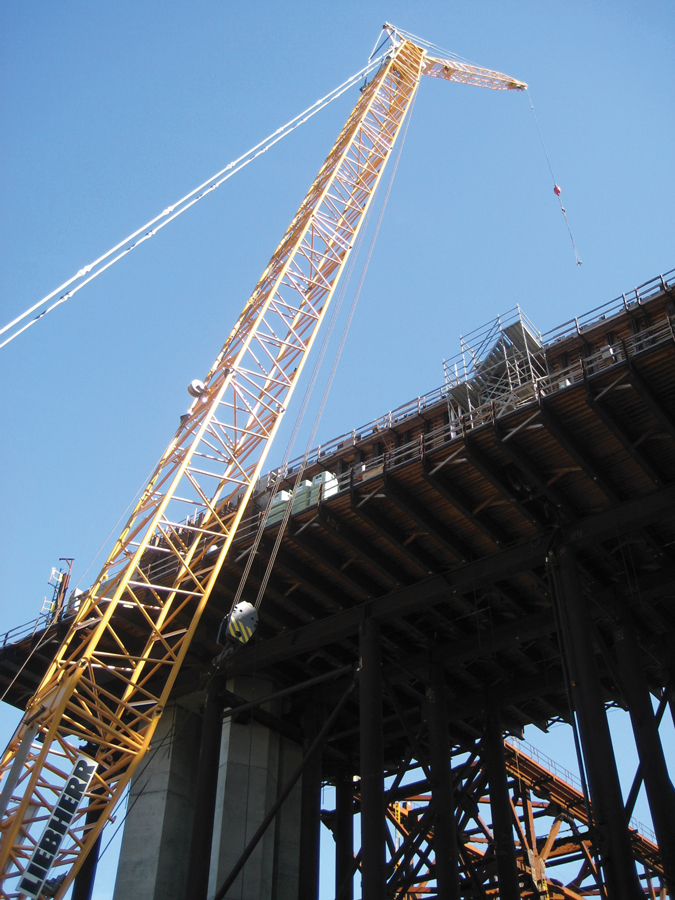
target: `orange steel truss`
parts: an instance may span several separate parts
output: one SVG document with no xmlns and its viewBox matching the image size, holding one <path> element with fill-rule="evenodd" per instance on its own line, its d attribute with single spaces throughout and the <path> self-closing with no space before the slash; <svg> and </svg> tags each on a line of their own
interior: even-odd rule
<svg viewBox="0 0 675 900">
<path fill-rule="evenodd" d="M 393 35 L 392 50 L 358 102 L 205 379 L 203 392 L 193 401 L 79 611 L 3 757 L 0 808 L 4 812 L 0 849 L 1 895 L 9 898 L 31 893 L 25 884 L 48 871 L 56 897 L 64 897 L 81 863 L 103 829 L 147 749 L 282 418 L 297 383 L 418 86 L 421 73 L 494 88 L 525 86 L 500 74 L 427 57 L 424 48 Z M 52 863 L 41 849 L 51 817 L 80 757 L 95 761 L 96 771 L 58 846 L 52 841 Z M 125 605 L 125 631 L 112 624 L 117 605 Z"/>
</svg>

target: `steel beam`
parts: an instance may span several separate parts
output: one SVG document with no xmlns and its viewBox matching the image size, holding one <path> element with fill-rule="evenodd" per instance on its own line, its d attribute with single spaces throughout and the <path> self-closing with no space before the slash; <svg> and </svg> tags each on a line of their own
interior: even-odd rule
<svg viewBox="0 0 675 900">
<path fill-rule="evenodd" d="M 219 680 L 217 676 L 211 683 L 208 692 L 203 717 L 193 823 L 186 883 L 189 887 L 191 900 L 206 900 L 207 896 L 216 801 L 216 789 L 220 757 L 222 726 L 222 701 L 218 694 Z"/>
<path fill-rule="evenodd" d="M 429 578 L 358 606 L 347 609 L 316 622 L 270 639 L 251 648 L 244 648 L 228 661 L 227 672 L 244 672 L 255 666 L 267 666 L 355 634 L 366 614 L 381 621 L 387 621 L 451 599 L 453 595 L 471 592 L 497 581 L 504 580 L 544 564 L 550 544 L 550 535 L 546 534 L 533 540 L 479 559 L 443 575 Z M 584 548 L 635 530 L 641 526 L 672 517 L 675 510 L 675 485 L 644 497 L 629 501 L 598 515 L 586 517 L 559 530 L 561 542 Z"/>
<path fill-rule="evenodd" d="M 353 840 L 353 822 L 354 806 L 353 797 L 354 791 L 353 778 L 350 770 L 346 768 L 341 770 L 336 781 L 336 809 L 335 832 L 336 851 L 335 870 L 335 897 L 341 900 L 353 900 L 354 853 Z"/>
<path fill-rule="evenodd" d="M 635 626 L 626 602 L 618 602 L 618 620 L 614 632 L 614 645 L 622 674 L 623 694 L 628 706 L 643 777 L 654 828 L 661 853 L 667 882 L 670 891 L 675 895 L 675 791 L 669 775 L 649 692 L 643 664 L 635 635 Z"/>
<path fill-rule="evenodd" d="M 495 424 L 495 433 L 500 451 L 512 462 L 540 493 L 544 497 L 555 507 L 563 512 L 570 519 L 577 519 L 577 512 L 564 494 L 548 484 L 548 478 L 520 447 L 512 440 L 507 440 L 501 428 Z"/>
<path fill-rule="evenodd" d="M 303 772 L 301 791 L 300 860 L 298 900 L 319 900 L 320 849 L 322 766 L 321 753 L 319 749 L 308 761 Z M 303 717 L 303 728 L 305 736 L 305 753 L 319 732 L 319 719 L 318 698 L 315 692 L 306 707 Z"/>
<path fill-rule="evenodd" d="M 597 486 L 606 497 L 614 503 L 619 502 L 620 498 L 618 492 L 601 473 L 598 465 L 591 461 L 587 455 L 570 435 L 568 429 L 563 426 L 552 413 L 546 404 L 541 405 L 541 419 L 547 430 L 551 436 Z"/>
<path fill-rule="evenodd" d="M 321 544 L 311 537 L 295 533 L 292 524 L 287 531 L 288 538 L 301 550 L 309 556 L 317 563 L 330 571 L 334 581 L 341 585 L 346 594 L 353 593 L 360 600 L 367 599 L 384 591 L 378 585 L 365 584 L 362 578 L 356 577 L 343 567 L 344 563 L 337 559 L 331 549 Z"/>
<path fill-rule="evenodd" d="M 460 900 L 458 862 L 458 847 L 454 811 L 455 807 L 452 781 L 445 682 L 442 664 L 435 658 L 430 665 L 429 687 L 427 692 L 429 721 L 429 757 L 431 773 L 432 794 L 434 802 L 434 820 L 433 843 L 438 900 Z"/>
<path fill-rule="evenodd" d="M 626 432 L 623 426 L 618 422 L 605 403 L 593 397 L 591 384 L 586 382 L 586 403 L 596 416 L 621 445 L 626 452 L 650 480 L 659 488 L 663 487 L 663 480 L 653 465 L 635 445 Z"/>
<path fill-rule="evenodd" d="M 542 523 L 524 505 L 504 482 L 492 463 L 476 448 L 475 442 L 465 437 L 465 455 L 471 464 L 510 506 L 510 508 L 516 511 L 538 531 L 542 531 Z"/>
<path fill-rule="evenodd" d="M 355 495 L 352 504 L 352 511 L 357 515 L 373 530 L 382 537 L 400 554 L 404 557 L 416 568 L 425 574 L 433 574 L 441 570 L 442 566 L 428 554 L 422 551 L 422 553 L 411 550 L 405 539 L 392 524 L 387 522 L 379 512 L 371 508 L 366 510 L 365 504 L 359 503 Z"/>
<path fill-rule="evenodd" d="M 629 358 L 628 363 L 628 380 L 645 405 L 648 407 L 652 415 L 656 418 L 667 433 L 675 440 L 675 418 L 668 410 L 663 400 L 655 394 L 652 388 L 638 370 L 633 362 Z"/>
<path fill-rule="evenodd" d="M 360 683 L 361 850 L 362 894 L 363 900 L 385 900 L 386 892 L 385 867 L 385 822 L 382 702 L 381 653 L 379 623 L 373 619 L 365 619 L 360 630 L 360 650 L 361 658 Z"/>
<path fill-rule="evenodd" d="M 512 824 L 513 814 L 508 788 L 502 729 L 499 711 L 496 707 L 487 707 L 485 714 L 485 728 L 482 743 L 482 755 L 489 785 L 492 826 L 499 885 L 499 900 L 520 900 L 521 896 Z"/>
<path fill-rule="evenodd" d="M 609 897 L 613 900 L 644 900 L 644 895 L 638 882 L 624 810 L 622 796 L 605 708 L 603 691 L 597 668 L 586 602 L 582 592 L 580 575 L 574 550 L 571 546 L 562 546 L 553 557 L 556 584 L 563 627 L 563 640 L 569 664 L 582 747 L 589 785 L 598 846 Z"/>
<path fill-rule="evenodd" d="M 465 543 L 449 532 L 448 527 L 440 522 L 402 488 L 389 477 L 384 478 L 384 492 L 387 498 L 407 516 L 425 531 L 437 543 L 445 550 L 461 562 L 465 563 L 475 555 Z"/>
<path fill-rule="evenodd" d="M 410 582 L 411 578 L 400 571 L 395 561 L 382 554 L 374 547 L 365 545 L 364 539 L 334 515 L 326 511 L 325 507 L 319 507 L 318 520 L 321 525 L 331 536 L 342 544 L 347 551 L 360 559 L 375 569 L 380 577 L 387 583 L 396 587 Z"/>
<path fill-rule="evenodd" d="M 457 487 L 449 482 L 447 478 L 434 473 L 434 464 L 426 457 L 423 462 L 423 479 L 439 494 L 461 515 L 492 542 L 498 546 L 508 543 L 510 537 L 495 523 L 482 514 L 473 512 L 471 500 L 465 496 Z"/>
</svg>

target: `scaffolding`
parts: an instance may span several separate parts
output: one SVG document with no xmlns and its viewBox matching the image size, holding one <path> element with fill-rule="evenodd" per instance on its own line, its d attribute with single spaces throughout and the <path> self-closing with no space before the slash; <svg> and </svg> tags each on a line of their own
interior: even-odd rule
<svg viewBox="0 0 675 900">
<path fill-rule="evenodd" d="M 534 399 L 537 381 L 549 374 L 542 336 L 518 305 L 517 306 L 483 326 L 460 338 L 461 351 L 455 356 L 442 362 L 451 418 L 457 417 L 494 402 L 499 407 L 498 416 Z"/>
</svg>

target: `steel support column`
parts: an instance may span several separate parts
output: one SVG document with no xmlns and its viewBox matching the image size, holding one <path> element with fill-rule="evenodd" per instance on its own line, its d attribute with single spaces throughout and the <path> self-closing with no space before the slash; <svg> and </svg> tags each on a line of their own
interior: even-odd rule
<svg viewBox="0 0 675 900">
<path fill-rule="evenodd" d="M 592 639 L 591 623 L 582 591 L 575 550 L 566 545 L 556 552 L 557 569 L 556 578 L 564 631 L 563 638 L 570 668 L 584 760 L 587 772 L 599 851 L 609 900 L 643 900 L 644 894 L 639 885 L 625 817 L 621 791 Z"/>
<path fill-rule="evenodd" d="M 492 826 L 498 875 L 500 900 L 520 900 L 520 889 L 513 833 L 513 815 L 508 788 L 500 714 L 498 708 L 490 707 L 486 710 L 484 735 L 482 741 L 483 761 L 488 778 L 492 819 Z"/>
<path fill-rule="evenodd" d="M 336 847 L 335 874 L 335 895 L 338 900 L 353 900 L 354 851 L 353 842 L 353 813 L 354 809 L 353 798 L 353 778 L 350 770 L 346 769 L 340 774 L 336 782 L 336 811 L 335 834 Z"/>
<path fill-rule="evenodd" d="M 663 862 L 668 888 L 675 895 L 675 791 L 669 775 L 657 724 L 635 634 L 633 618 L 625 602 L 622 598 L 618 604 L 618 622 L 614 632 L 614 643 L 622 676 L 624 698 L 628 706 L 652 819 Z"/>
<path fill-rule="evenodd" d="M 73 883 L 73 891 L 71 896 L 71 900 L 91 900 L 93 893 L 94 886 L 101 843 L 101 835 L 99 835 L 89 854 L 82 865 Z"/>
<path fill-rule="evenodd" d="M 429 688 L 427 692 L 428 703 L 430 764 L 434 807 L 434 822 L 433 843 L 438 900 L 459 900 L 458 852 L 450 758 L 450 748 L 445 683 L 442 664 L 433 659 L 430 666 Z"/>
<path fill-rule="evenodd" d="M 307 762 L 302 777 L 300 844 L 299 900 L 318 900 L 320 863 L 320 850 L 322 762 L 320 749 Z M 316 737 L 320 728 L 317 697 L 315 693 L 308 702 L 303 719 L 305 738 L 305 753 Z"/>
<path fill-rule="evenodd" d="M 363 900 L 384 900 L 386 893 L 385 870 L 385 816 L 383 766 L 383 730 L 380 625 L 375 619 L 364 619 L 360 629 L 360 728 L 361 826 L 362 892 Z"/>
<path fill-rule="evenodd" d="M 188 866 L 187 883 L 191 900 L 206 900 L 208 891 L 209 873 L 213 833 L 222 730 L 222 705 L 217 695 L 217 678 L 212 681 L 208 691 L 203 717 L 193 825 Z"/>
</svg>

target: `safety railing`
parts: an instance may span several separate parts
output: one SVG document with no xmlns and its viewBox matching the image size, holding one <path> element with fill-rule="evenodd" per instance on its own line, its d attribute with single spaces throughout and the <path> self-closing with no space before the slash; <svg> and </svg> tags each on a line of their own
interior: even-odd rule
<svg viewBox="0 0 675 900">
<path fill-rule="evenodd" d="M 546 332 L 542 336 L 543 343 L 548 346 L 595 326 L 601 321 L 611 318 L 625 311 L 634 309 L 653 297 L 664 291 L 671 290 L 675 287 L 675 268 L 663 274 L 655 277 L 626 293 L 560 325 Z"/>
<path fill-rule="evenodd" d="M 0 649 L 4 649 L 8 645 L 18 643 L 30 636 L 32 636 L 41 631 L 49 625 L 52 617 L 48 614 L 40 614 L 36 619 L 13 628 L 9 630 L 0 637 Z"/>
<path fill-rule="evenodd" d="M 509 737 L 506 744 L 517 753 L 521 753 L 529 758 L 575 789 L 580 794 L 584 794 L 580 778 L 543 753 L 528 742 L 514 737 Z M 629 827 L 648 839 L 653 843 L 656 843 L 656 836 L 653 829 L 631 816 Z"/>
<path fill-rule="evenodd" d="M 474 430 L 514 410 L 531 404 L 541 397 L 549 396 L 617 364 L 649 347 L 675 339 L 674 322 L 665 314 L 661 319 L 615 345 L 605 345 L 582 360 L 578 359 L 566 367 L 540 376 L 516 387 L 513 391 L 467 411 L 455 402 L 444 385 L 414 399 L 362 426 L 318 446 L 308 454 L 307 458 L 299 457 L 291 461 L 283 472 L 276 468 L 261 478 L 258 487 L 259 493 L 271 489 L 277 484 L 294 478 L 303 464 L 308 469 L 319 463 L 325 466 L 327 458 L 335 456 L 345 449 L 391 435 L 394 427 L 442 404 L 449 421 L 428 433 L 416 436 L 410 441 L 352 466 L 337 477 L 338 494 L 385 471 L 390 472 L 421 458 L 426 454 L 448 444 L 464 433 Z M 632 293 L 613 300 L 542 335 L 543 351 L 559 340 L 632 306 L 636 306 L 664 291 L 675 288 L 675 268 L 634 289 Z M 48 615 L 9 631 L 0 637 L 0 646 L 17 641 L 47 625 Z M 236 543 L 244 542 L 256 533 L 263 511 L 255 509 L 242 519 L 237 534 Z"/>
<path fill-rule="evenodd" d="M 552 395 L 620 363 L 649 347 L 675 340 L 675 331 L 671 319 L 667 316 L 613 346 L 606 345 L 583 359 L 578 359 L 570 365 L 521 385 L 512 392 L 468 411 L 464 411 L 441 389 L 428 396 L 427 409 L 442 402 L 448 422 L 395 448 L 373 456 L 369 460 L 355 463 L 337 477 L 338 494 L 385 472 L 391 472 L 422 458 L 426 454 L 449 444 L 461 435 L 491 423 L 511 411 L 534 404 L 541 398 Z M 266 490 L 273 488 L 276 483 L 292 482 L 302 462 L 301 458 L 291 462 L 285 474 L 278 469 L 268 473 L 261 487 Z M 328 448 L 335 448 L 332 453 L 337 453 L 348 444 L 343 436 L 311 453 L 306 462 L 307 469 L 320 459 L 323 466 L 327 465 Z M 244 540 L 258 529 L 261 514 L 256 512 L 243 520 L 238 531 L 238 540 Z M 354 445 L 365 441 L 369 435 L 382 434 L 382 428 L 367 428 L 354 430 L 352 438 Z M 400 408 L 417 412 L 425 398 L 418 398 L 420 404 L 414 403 Z M 381 417 L 377 422 L 388 421 L 387 417 Z"/>
</svg>

